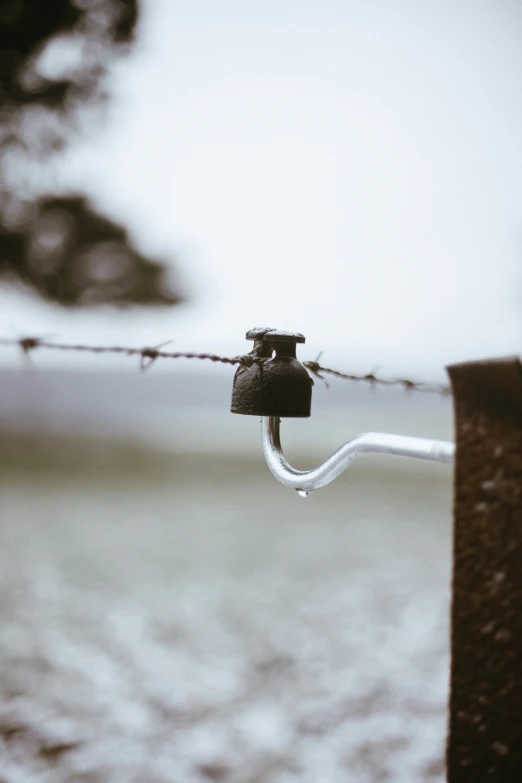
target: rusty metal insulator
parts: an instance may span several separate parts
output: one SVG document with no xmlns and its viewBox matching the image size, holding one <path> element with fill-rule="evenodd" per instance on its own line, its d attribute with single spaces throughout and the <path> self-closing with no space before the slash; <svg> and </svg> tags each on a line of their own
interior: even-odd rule
<svg viewBox="0 0 522 783">
<path fill-rule="evenodd" d="M 279 331 L 265 327 L 259 327 L 248 331 L 245 338 L 254 341 L 254 348 L 251 354 L 262 361 L 254 363 L 249 367 L 240 366 L 235 374 L 232 395 L 231 412 L 246 415 L 289 417 L 309 417 L 311 412 L 311 399 L 313 382 L 306 369 L 296 357 L 296 344 L 305 342 L 305 338 L 302 334 Z"/>
</svg>

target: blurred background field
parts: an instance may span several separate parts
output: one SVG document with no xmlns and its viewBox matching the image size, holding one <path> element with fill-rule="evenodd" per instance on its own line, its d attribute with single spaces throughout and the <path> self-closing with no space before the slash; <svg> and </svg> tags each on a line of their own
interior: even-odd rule
<svg viewBox="0 0 522 783">
<path fill-rule="evenodd" d="M 268 0 L 260 4 L 226 0 L 6 0 L 0 3 L 0 340 L 40 337 L 61 342 L 139 347 L 169 343 L 168 350 L 244 354 L 251 346 L 242 339 L 247 329 L 263 324 L 306 334 L 298 356 L 347 372 L 446 382 L 444 366 L 455 361 L 519 353 L 522 307 L 520 266 L 522 6 L 509 0 L 414 1 Z M 376 457 L 361 460 L 333 484 L 304 500 L 275 482 L 262 459 L 258 420 L 229 414 L 232 368 L 208 363 L 156 361 L 141 374 L 137 357 L 22 350 L 2 343 L 0 352 L 0 783 L 443 783 L 446 719 L 451 541 L 451 468 Z M 311 420 L 284 421 L 282 436 L 288 459 L 297 467 L 313 467 L 348 438 L 369 430 L 452 439 L 450 399 L 331 380 L 330 390 L 316 378 Z"/>
<path fill-rule="evenodd" d="M 1 773 L 8 781 L 301 781 L 390 780 L 442 782 L 448 670 L 451 470 L 446 466 L 420 465 L 383 458 L 360 460 L 343 478 L 305 500 L 275 482 L 262 460 L 259 421 L 228 414 L 231 370 L 212 377 L 173 373 L 146 376 L 12 370 L 2 372 L 2 451 L 0 456 L 2 581 Z M 309 467 L 371 419 L 389 430 L 444 434 L 450 428 L 450 402 L 426 395 L 410 399 L 384 389 L 375 394 L 346 385 L 317 391 L 313 419 L 283 423 L 289 452 L 296 463 Z"/>
</svg>

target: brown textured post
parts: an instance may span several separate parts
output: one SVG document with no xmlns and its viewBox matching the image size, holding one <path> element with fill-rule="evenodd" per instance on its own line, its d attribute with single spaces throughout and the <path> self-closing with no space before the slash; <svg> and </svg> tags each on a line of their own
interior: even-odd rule
<svg viewBox="0 0 522 783">
<path fill-rule="evenodd" d="M 518 358 L 456 365 L 449 368 L 454 395 L 456 427 L 453 593 L 452 605 L 450 718 L 447 751 L 448 783 L 522 783 L 522 366 Z"/>
</svg>

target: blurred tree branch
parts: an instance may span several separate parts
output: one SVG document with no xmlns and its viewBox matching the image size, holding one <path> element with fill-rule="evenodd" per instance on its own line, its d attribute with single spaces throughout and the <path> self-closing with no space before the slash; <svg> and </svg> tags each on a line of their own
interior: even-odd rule
<svg viewBox="0 0 522 783">
<path fill-rule="evenodd" d="M 133 245 L 126 230 L 98 212 L 83 195 L 35 195 L 24 190 L 25 169 L 60 152 L 71 142 L 87 119 L 86 109 L 92 114 L 105 105 L 104 76 L 115 57 L 128 51 L 134 39 L 139 15 L 139 0 L 0 0 L 0 278 L 30 287 L 43 297 L 66 306 L 82 306 L 98 303 L 138 304 L 175 304 L 183 299 L 178 291 L 169 290 L 166 267 L 160 262 L 145 258 Z"/>
</svg>

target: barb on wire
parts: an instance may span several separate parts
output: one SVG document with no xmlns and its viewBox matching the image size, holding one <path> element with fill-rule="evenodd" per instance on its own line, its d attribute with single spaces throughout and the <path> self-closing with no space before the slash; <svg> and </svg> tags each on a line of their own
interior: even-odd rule
<svg viewBox="0 0 522 783">
<path fill-rule="evenodd" d="M 158 357 L 159 350 L 172 342 L 173 341 L 169 340 L 153 348 L 142 348 L 140 356 L 140 370 L 144 372 L 155 362 Z"/>
<path fill-rule="evenodd" d="M 140 347 L 108 346 L 61 343 L 33 336 L 16 339 L 0 339 L 0 346 L 18 346 L 26 358 L 37 349 L 84 352 L 96 354 L 118 354 L 140 357 L 140 370 L 145 371 L 158 359 L 186 359 L 207 360 L 212 362 L 247 368 L 265 362 L 267 358 L 256 356 L 254 352 L 248 354 L 231 357 L 220 356 L 212 353 L 180 352 L 169 352 L 161 349 L 172 341 L 160 344 L 156 347 Z M 362 375 L 346 373 L 323 366 L 319 363 L 322 353 L 315 360 L 302 362 L 310 374 L 322 380 L 329 387 L 325 374 L 341 379 L 359 383 L 367 383 L 372 389 L 376 386 L 394 386 L 401 387 L 407 392 L 415 391 L 440 394 L 446 396 L 451 394 L 450 387 L 439 384 L 422 382 L 404 378 L 388 378 L 378 375 L 378 370 Z"/>
<path fill-rule="evenodd" d="M 308 369 L 309 373 L 320 379 L 325 385 L 328 390 L 330 385 L 321 373 L 322 368 L 319 363 L 319 361 L 323 353 L 322 350 L 318 355 L 315 361 L 304 362 L 304 366 Z"/>
</svg>

